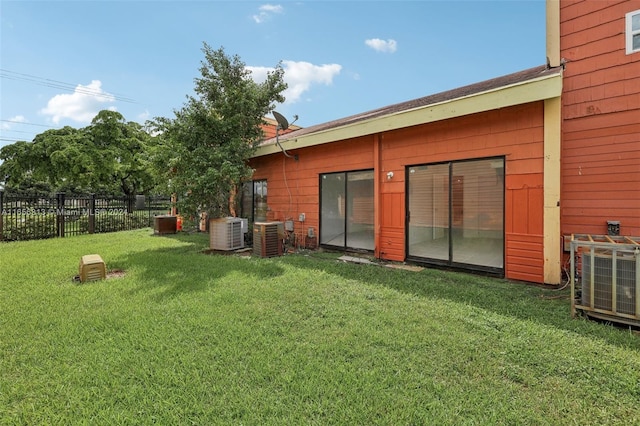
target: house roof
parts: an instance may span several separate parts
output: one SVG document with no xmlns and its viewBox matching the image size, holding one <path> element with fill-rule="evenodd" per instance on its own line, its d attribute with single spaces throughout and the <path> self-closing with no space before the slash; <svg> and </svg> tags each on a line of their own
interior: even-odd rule
<svg viewBox="0 0 640 426">
<path fill-rule="evenodd" d="M 279 142 L 287 149 L 293 149 L 405 127 L 503 107 L 557 97 L 561 95 L 562 67 L 552 68 L 543 65 L 496 78 L 404 102 L 391 105 L 343 118 L 300 129 L 279 137 Z M 265 155 L 281 151 L 276 145 L 276 141 L 273 137 L 262 142 L 255 156 Z"/>
</svg>

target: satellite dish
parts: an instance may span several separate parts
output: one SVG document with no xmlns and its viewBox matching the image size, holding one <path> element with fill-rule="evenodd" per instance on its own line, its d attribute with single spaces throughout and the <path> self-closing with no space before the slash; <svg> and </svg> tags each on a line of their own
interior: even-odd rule
<svg viewBox="0 0 640 426">
<path fill-rule="evenodd" d="M 280 129 L 284 130 L 288 129 L 289 125 L 289 124 L 286 118 L 281 114 L 275 111 L 272 112 L 276 120 Z"/>
<path fill-rule="evenodd" d="M 279 134 L 278 130 L 285 130 L 289 128 L 289 123 L 285 117 L 276 111 L 271 111 L 276 120 L 278 124 L 276 128 L 276 143 L 280 148 L 285 156 L 289 158 L 294 158 L 297 162 L 298 158 L 298 155 L 289 155 L 286 151 L 282 146 L 279 141 Z M 294 122 L 298 119 L 296 114 Z"/>
</svg>

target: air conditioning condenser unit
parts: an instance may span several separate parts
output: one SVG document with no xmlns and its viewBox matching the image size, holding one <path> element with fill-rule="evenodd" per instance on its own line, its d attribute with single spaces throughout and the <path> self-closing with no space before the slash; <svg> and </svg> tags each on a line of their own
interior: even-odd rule
<svg viewBox="0 0 640 426">
<path fill-rule="evenodd" d="M 218 218 L 210 219 L 209 225 L 210 241 L 210 249 L 219 250 L 227 251 L 240 249 L 244 247 L 244 235 L 242 231 L 242 218 L 227 217 L 225 218 Z"/>
<path fill-rule="evenodd" d="M 581 234 L 574 234 L 571 239 L 570 276 L 572 296 L 572 315 L 581 310 L 585 315 L 636 326 L 640 326 L 640 238 L 636 237 Z"/>
<path fill-rule="evenodd" d="M 253 228 L 253 254 L 262 257 L 273 257 L 282 255 L 283 251 L 284 230 L 284 226 L 283 222 L 255 222 Z"/>
</svg>

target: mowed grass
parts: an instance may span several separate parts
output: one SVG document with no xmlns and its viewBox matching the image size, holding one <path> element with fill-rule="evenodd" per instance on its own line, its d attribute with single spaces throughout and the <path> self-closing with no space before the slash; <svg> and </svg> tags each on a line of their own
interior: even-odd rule
<svg viewBox="0 0 640 426">
<path fill-rule="evenodd" d="M 570 316 L 568 290 L 557 291 L 484 277 L 433 270 L 416 272 L 371 265 L 345 264 L 329 253 L 298 254 L 268 259 L 243 256 L 205 254 L 207 235 L 154 236 L 147 230 L 49 240 L 0 244 L 0 423 L 5 424 L 274 424 L 402 424 L 477 425 L 640 424 L 640 337 L 632 331 Z M 124 277 L 82 284 L 73 281 L 82 254 L 100 254 L 110 270 L 124 270 Z"/>
</svg>

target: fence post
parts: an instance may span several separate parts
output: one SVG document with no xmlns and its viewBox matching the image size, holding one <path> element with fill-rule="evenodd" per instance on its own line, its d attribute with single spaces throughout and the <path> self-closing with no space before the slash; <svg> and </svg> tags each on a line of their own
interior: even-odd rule
<svg viewBox="0 0 640 426">
<path fill-rule="evenodd" d="M 149 194 L 146 198 L 145 202 L 147 211 L 147 226 L 152 227 L 151 222 L 152 224 L 151 211 L 152 201 L 153 195 Z"/>
<path fill-rule="evenodd" d="M 88 226 L 88 230 L 89 234 L 94 234 L 95 232 L 95 224 L 96 208 L 96 204 L 95 193 L 91 193 L 90 196 L 89 209 Z"/>
<path fill-rule="evenodd" d="M 124 199 L 124 203 L 126 207 L 126 213 L 129 214 L 133 213 L 134 208 L 135 204 L 135 195 L 127 194 L 125 194 Z"/>
<path fill-rule="evenodd" d="M 4 209 L 4 191 L 0 191 L 0 241 L 4 240 L 3 231 Z"/>
<path fill-rule="evenodd" d="M 64 231 L 65 225 L 65 213 L 64 209 L 65 205 L 65 193 L 56 193 L 57 203 L 56 215 L 57 231 L 57 236 L 63 238 L 65 233 Z"/>
</svg>

